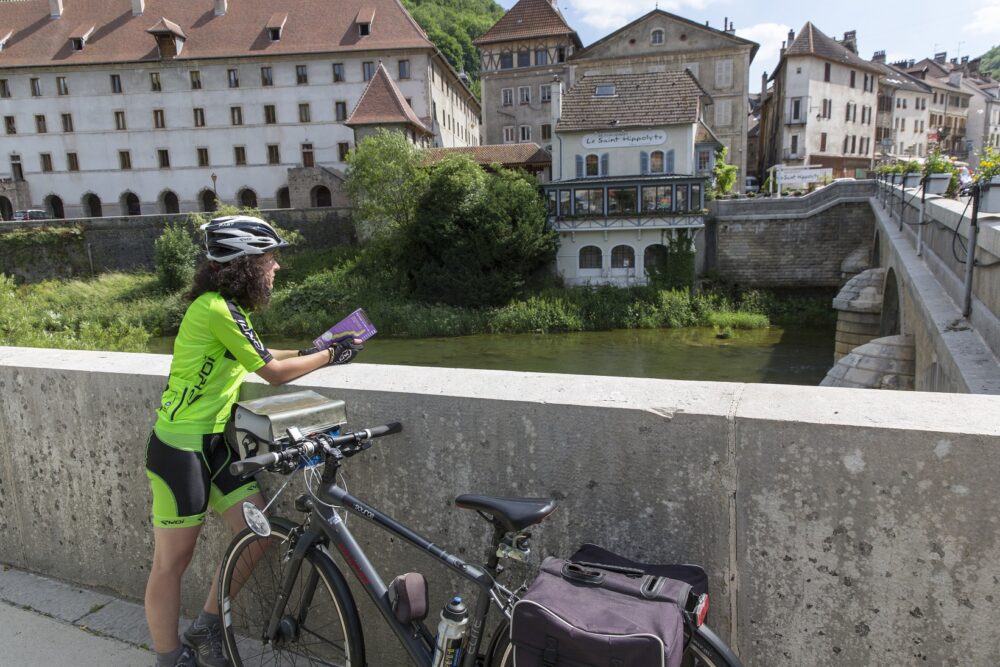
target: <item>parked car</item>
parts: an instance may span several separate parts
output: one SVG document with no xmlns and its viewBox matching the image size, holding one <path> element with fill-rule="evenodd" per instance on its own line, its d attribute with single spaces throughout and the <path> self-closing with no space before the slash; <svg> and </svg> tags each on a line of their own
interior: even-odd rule
<svg viewBox="0 0 1000 667">
<path fill-rule="evenodd" d="M 28 209 L 26 210 L 16 210 L 12 219 L 16 221 L 31 220 L 48 220 L 50 217 L 47 211 L 38 209 Z"/>
<path fill-rule="evenodd" d="M 745 192 L 751 192 L 756 193 L 760 191 L 759 182 L 755 176 L 747 176 L 745 179 Z"/>
</svg>

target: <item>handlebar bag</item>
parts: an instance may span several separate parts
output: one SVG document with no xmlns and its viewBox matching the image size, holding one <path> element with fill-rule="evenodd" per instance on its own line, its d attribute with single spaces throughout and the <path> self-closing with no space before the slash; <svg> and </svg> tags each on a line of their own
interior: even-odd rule
<svg viewBox="0 0 1000 667">
<path fill-rule="evenodd" d="M 628 574 L 579 564 L 563 559 L 547 558 L 542 564 L 538 575 L 525 594 L 514 606 L 511 623 L 511 641 L 514 648 L 514 667 L 680 667 L 683 653 L 683 607 L 692 589 L 689 583 L 654 575 Z"/>
</svg>

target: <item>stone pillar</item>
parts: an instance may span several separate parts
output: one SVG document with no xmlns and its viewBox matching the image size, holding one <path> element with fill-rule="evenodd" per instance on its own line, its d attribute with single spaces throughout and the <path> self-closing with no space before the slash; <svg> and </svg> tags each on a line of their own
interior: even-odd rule
<svg viewBox="0 0 1000 667">
<path fill-rule="evenodd" d="M 885 275 L 885 269 L 870 269 L 860 273 L 846 283 L 833 301 L 833 308 L 838 311 L 838 317 L 835 340 L 834 363 L 838 361 L 857 347 L 879 337 Z"/>
</svg>

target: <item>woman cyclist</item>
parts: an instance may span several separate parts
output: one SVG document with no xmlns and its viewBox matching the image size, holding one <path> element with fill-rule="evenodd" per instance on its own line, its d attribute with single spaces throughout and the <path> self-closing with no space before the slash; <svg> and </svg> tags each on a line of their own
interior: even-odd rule
<svg viewBox="0 0 1000 667">
<path fill-rule="evenodd" d="M 327 365 L 349 362 L 362 348 L 359 341 L 347 341 L 327 350 L 268 350 L 255 333 L 248 314 L 268 303 L 278 265 L 274 252 L 288 245 L 266 221 L 249 216 L 233 216 L 215 219 L 201 228 L 205 236 L 206 260 L 200 265 L 187 298 L 191 300 L 176 337 L 168 384 L 162 396 L 154 429 L 146 448 L 146 472 L 151 484 L 154 555 L 145 595 L 146 615 L 159 667 L 223 667 L 228 664 L 222 651 L 215 578 L 201 614 L 181 638 L 177 636 L 182 576 L 190 562 L 208 508 L 215 509 L 233 532 L 243 528 L 240 501 L 249 501 L 263 508 L 263 499 L 256 481 L 238 479 L 229 473 L 228 464 L 236 456 L 222 434 L 245 376 L 252 371 L 272 385 L 281 385 Z"/>
</svg>

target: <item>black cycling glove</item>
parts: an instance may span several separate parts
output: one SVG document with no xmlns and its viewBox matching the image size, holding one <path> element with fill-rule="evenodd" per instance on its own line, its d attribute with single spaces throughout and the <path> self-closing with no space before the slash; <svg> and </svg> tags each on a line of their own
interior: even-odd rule
<svg viewBox="0 0 1000 667">
<path fill-rule="evenodd" d="M 350 363 L 364 348 L 364 344 L 355 344 L 352 340 L 348 339 L 337 343 L 334 347 L 329 348 L 330 359 L 327 365 L 337 365 Z"/>
<path fill-rule="evenodd" d="M 320 349 L 314 346 L 312 347 L 298 350 L 297 355 L 300 356 L 306 356 L 314 354 L 320 351 Z"/>
</svg>

